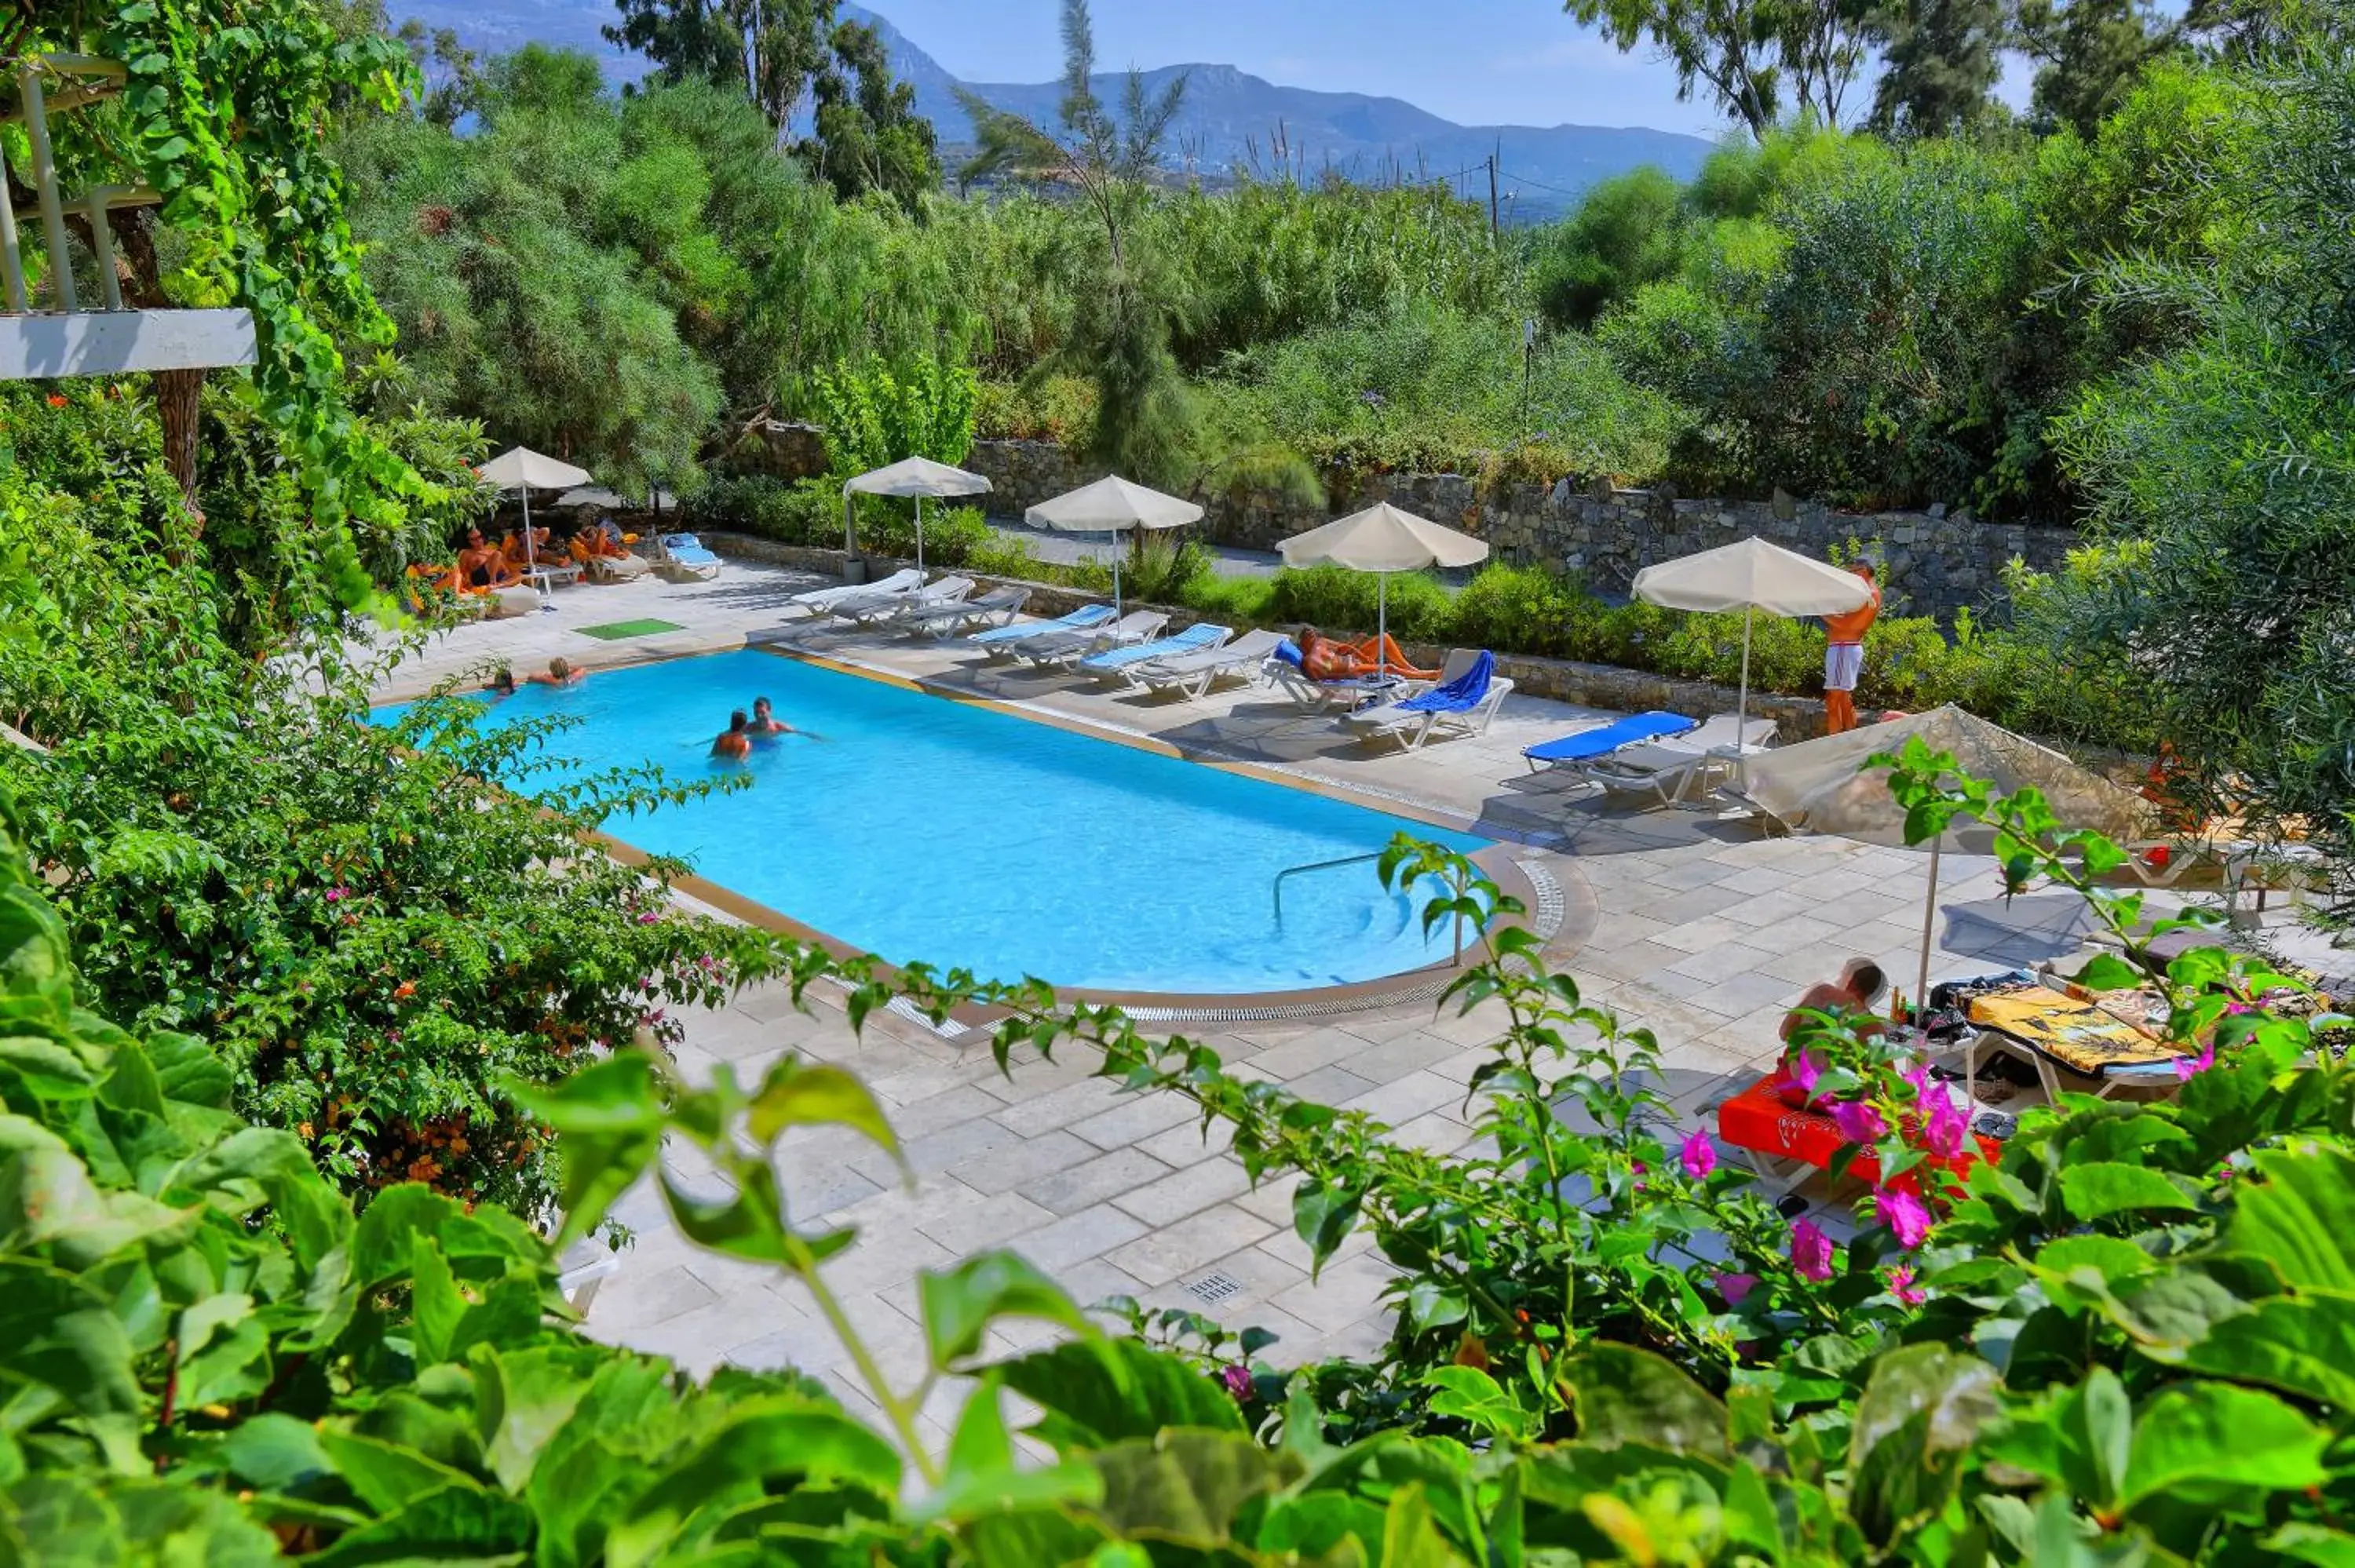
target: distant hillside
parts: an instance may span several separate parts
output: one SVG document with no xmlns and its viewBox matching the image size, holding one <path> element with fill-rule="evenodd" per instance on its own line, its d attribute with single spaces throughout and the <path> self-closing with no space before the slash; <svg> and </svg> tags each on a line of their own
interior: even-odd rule
<svg viewBox="0 0 2355 1568">
<path fill-rule="evenodd" d="M 1682 178 L 1694 173 L 1711 148 L 1702 138 L 1642 128 L 1462 126 L 1398 99 L 1282 87 L 1223 64 L 1160 67 L 1145 74 L 1155 90 L 1181 74 L 1188 79 L 1185 105 L 1170 141 L 1171 161 L 1211 176 L 1271 175 L 1284 169 L 1311 179 L 1328 171 L 1364 181 L 1439 177 L 1468 170 L 1452 182 L 1459 194 L 1487 199 L 1486 159 L 1497 153 L 1508 220 L 1551 217 L 1592 183 L 1649 163 Z M 390 0 L 393 14 L 454 28 L 476 48 L 505 51 L 532 39 L 597 54 L 614 79 L 634 79 L 645 65 L 604 45 L 597 30 L 614 13 L 607 0 Z M 944 143 L 970 143 L 972 129 L 954 93 L 960 80 L 879 15 L 846 4 L 839 14 L 874 26 L 886 39 L 897 72 L 914 85 L 920 111 L 933 121 Z M 1052 127 L 1060 98 L 1060 84 L 964 83 L 988 102 Z M 1121 77 L 1097 78 L 1109 102 L 1118 103 Z"/>
</svg>

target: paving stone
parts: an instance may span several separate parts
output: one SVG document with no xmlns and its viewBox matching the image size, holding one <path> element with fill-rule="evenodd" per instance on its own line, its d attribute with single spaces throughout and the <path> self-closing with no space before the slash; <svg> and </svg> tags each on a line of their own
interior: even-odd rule
<svg viewBox="0 0 2355 1568">
<path fill-rule="evenodd" d="M 1102 1156 L 1100 1149 L 1060 1128 L 1003 1148 L 996 1148 L 950 1167 L 950 1173 L 978 1192 L 992 1193 L 1022 1191 L 1040 1180 Z"/>
<path fill-rule="evenodd" d="M 623 1267 L 602 1286 L 592 1306 L 599 1333 L 641 1328 L 715 1304 L 719 1296 L 682 1262 L 649 1271 L 630 1268 L 627 1265 L 636 1259 L 625 1259 Z"/>
<path fill-rule="evenodd" d="M 924 1234 L 953 1252 L 962 1255 L 996 1246 L 1017 1235 L 1027 1234 L 1053 1221 L 1055 1216 L 1049 1211 L 1014 1193 L 984 1194 L 929 1220 L 920 1227 Z"/>
<path fill-rule="evenodd" d="M 1337 1106 L 1369 1092 L 1375 1085 L 1341 1065 L 1332 1065 L 1316 1070 L 1292 1081 L 1288 1086 L 1300 1098 L 1313 1103 Z"/>
<path fill-rule="evenodd" d="M 1231 1157 L 1221 1157 L 1178 1170 L 1153 1182 L 1124 1192 L 1113 1200 L 1115 1206 L 1152 1226 L 1167 1225 L 1208 1207 L 1235 1198 L 1249 1190 L 1250 1183 L 1240 1161 Z"/>
<path fill-rule="evenodd" d="M 1199 1111 L 1191 1101 L 1171 1093 L 1133 1095 L 1111 1109 L 1071 1125 L 1068 1130 L 1100 1148 L 1109 1150 L 1123 1147 L 1199 1117 Z"/>
<path fill-rule="evenodd" d="M 1230 1123 L 1215 1121 L 1206 1129 L 1197 1121 L 1170 1128 L 1140 1141 L 1135 1147 L 1171 1166 L 1183 1167 L 1216 1158 L 1227 1151 L 1232 1145 L 1232 1128 Z"/>
<path fill-rule="evenodd" d="M 1669 968 L 1668 972 L 1710 980 L 1721 980 L 1735 974 L 1751 970 L 1774 955 L 1741 942 L 1729 940 L 1720 942 L 1704 950 L 1694 952 Z"/>
<path fill-rule="evenodd" d="M 1064 1214 L 1082 1210 L 1167 1175 L 1170 1168 L 1135 1147 L 1115 1150 L 1026 1184 L 1021 1191 L 1032 1202 L 1055 1213 Z"/>
<path fill-rule="evenodd" d="M 1109 1260 L 1150 1287 L 1195 1272 L 1241 1245 L 1247 1245 L 1273 1228 L 1267 1222 L 1230 1202 L 1198 1213 L 1174 1224 L 1157 1228 L 1105 1254 Z"/>
<path fill-rule="evenodd" d="M 1378 1085 L 1389 1083 L 1465 1053 L 1465 1048 L 1418 1027 L 1338 1060 L 1338 1064 L 1349 1071 Z"/>
<path fill-rule="evenodd" d="M 1092 1078 L 1052 1088 L 1035 1098 L 1018 1099 L 992 1114 L 1000 1124 L 1028 1138 L 1104 1113 L 1109 1108 L 1135 1097 L 1122 1093 L 1113 1080 Z"/>
<path fill-rule="evenodd" d="M 1120 1258 L 1118 1251 L 1146 1233 L 1146 1224 L 1105 1202 L 1068 1214 L 1009 1241 L 1010 1247 L 1041 1268 L 1054 1271 L 1091 1259 L 1105 1258 L 1143 1283 L 1160 1283 L 1156 1280 L 1146 1281 Z"/>
<path fill-rule="evenodd" d="M 1371 1316 L 1377 1311 L 1380 1289 L 1397 1271 L 1373 1254 L 1361 1254 L 1328 1263 L 1314 1281 L 1305 1281 L 1273 1298 L 1273 1305 L 1307 1323 L 1328 1333 Z"/>
<path fill-rule="evenodd" d="M 1464 1091 L 1460 1085 L 1430 1072 L 1418 1072 L 1380 1086 L 1345 1103 L 1340 1108 L 1361 1111 L 1393 1126 L 1409 1122 L 1425 1114 L 1461 1103 Z"/>
<path fill-rule="evenodd" d="M 1787 982 L 1775 976 L 1755 972 L 1735 973 L 1685 999 L 1692 1005 L 1722 1014 L 1729 1019 L 1738 1018 L 1783 1000 L 1788 993 Z"/>
<path fill-rule="evenodd" d="M 1337 1028 L 1260 1052 L 1252 1061 L 1255 1068 L 1287 1083 L 1367 1050 L 1369 1043 L 1362 1037 Z"/>
<path fill-rule="evenodd" d="M 990 1118 L 978 1117 L 901 1140 L 900 1160 L 920 1177 L 934 1174 L 1022 1145 L 1022 1137 Z M 872 1149 L 853 1160 L 855 1170 L 879 1182 L 891 1180 L 900 1166 L 885 1150 Z"/>
</svg>

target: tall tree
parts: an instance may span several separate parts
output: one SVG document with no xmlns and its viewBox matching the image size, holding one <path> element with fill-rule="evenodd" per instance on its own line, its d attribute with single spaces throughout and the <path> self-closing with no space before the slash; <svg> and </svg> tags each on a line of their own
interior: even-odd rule
<svg viewBox="0 0 2355 1568">
<path fill-rule="evenodd" d="M 884 42 L 872 27 L 845 21 L 835 28 L 830 40 L 832 61 L 815 78 L 815 134 L 796 146 L 797 156 L 847 200 L 868 190 L 883 191 L 911 210 L 921 194 L 939 185 L 936 132 L 930 121 L 915 112 L 913 86 L 894 78 Z"/>
<path fill-rule="evenodd" d="M 1703 89 L 1757 137 L 1789 112 L 1838 126 L 1849 90 L 1868 57 L 1873 11 L 1869 0 L 1564 0 L 1563 10 L 1582 24 L 1599 26 L 1623 52 L 1649 42 L 1678 71 L 1681 99 Z"/>
<path fill-rule="evenodd" d="M 1129 70 L 1120 116 L 1109 111 L 1092 85 L 1094 49 L 1087 0 L 1064 0 L 1061 21 L 1064 61 L 1059 136 L 961 90 L 959 98 L 975 123 L 978 150 L 959 175 L 966 180 L 998 173 L 1074 189 L 1096 218 L 1101 242 L 1093 281 L 1056 362 L 1092 381 L 1097 392 L 1096 457 L 1118 471 L 1145 482 L 1171 482 L 1181 469 L 1194 431 L 1192 407 L 1171 346 L 1171 303 L 1179 285 L 1132 238 L 1146 207 L 1170 124 L 1181 107 L 1187 78 L 1178 77 L 1158 97 L 1146 92 L 1141 72 Z"/>
<path fill-rule="evenodd" d="M 2149 63 L 2180 46 L 2181 26 L 2147 0 L 2018 0 L 2016 41 L 2040 66 L 2033 86 L 2031 104 L 2034 116 L 2049 124 L 2068 124 L 2090 140 L 2106 117 L 2120 106 Z"/>
<path fill-rule="evenodd" d="M 1868 124 L 1883 136 L 1919 138 L 1951 134 L 1973 129 L 1998 107 L 1992 91 L 2001 73 L 2000 51 L 2009 39 L 2001 0 L 1893 0 L 1877 20 L 1884 65 Z"/>
</svg>

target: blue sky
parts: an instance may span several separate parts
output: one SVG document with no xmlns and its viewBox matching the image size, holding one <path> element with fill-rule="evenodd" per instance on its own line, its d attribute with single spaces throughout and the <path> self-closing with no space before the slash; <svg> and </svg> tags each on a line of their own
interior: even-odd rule
<svg viewBox="0 0 2355 1568">
<path fill-rule="evenodd" d="M 1706 102 L 1678 102 L 1674 73 L 1640 49 L 1625 56 L 1544 0 L 1455 0 L 1439 6 L 1397 0 L 1096 0 L 1092 6 L 1100 65 L 1108 69 L 1196 62 L 1227 63 L 1283 85 L 1399 97 L 1458 123 L 1645 125 L 1710 135 L 1724 122 Z M 1035 81 L 1053 77 L 1060 59 L 1056 0 L 866 0 L 951 72 L 970 80 Z"/>
</svg>

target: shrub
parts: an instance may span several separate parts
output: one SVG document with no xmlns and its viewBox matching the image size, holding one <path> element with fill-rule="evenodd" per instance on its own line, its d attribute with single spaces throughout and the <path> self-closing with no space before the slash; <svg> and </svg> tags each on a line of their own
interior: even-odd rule
<svg viewBox="0 0 2355 1568">
<path fill-rule="evenodd" d="M 994 439 L 1050 440 L 1075 451 L 1086 450 L 1094 440 L 1095 390 L 1091 382 L 1069 376 L 1049 376 L 1035 382 L 995 380 L 982 381 L 977 387 L 975 421 L 975 435 Z"/>
<path fill-rule="evenodd" d="M 824 411 L 827 450 L 837 474 L 847 477 L 917 455 L 952 465 L 961 463 L 969 452 L 975 428 L 976 382 L 971 369 L 927 355 L 896 367 L 872 357 L 862 366 L 845 366 L 817 378 L 817 393 Z"/>
<path fill-rule="evenodd" d="M 837 546 L 842 536 L 842 504 L 838 483 L 821 478 L 787 482 L 764 474 L 730 475 L 714 480 L 686 503 L 686 516 L 694 525 L 739 532 L 784 544 L 799 546 Z"/>
<path fill-rule="evenodd" d="M 1273 620 L 1280 623 L 1307 623 L 1327 630 L 1372 630 L 1377 625 L 1378 577 L 1334 566 L 1321 566 L 1302 569 L 1286 568 L 1276 574 L 1270 600 Z M 1454 602 L 1447 590 L 1432 577 L 1417 573 L 1391 574 L 1387 590 L 1387 625 L 1391 635 L 1402 641 L 1442 642 L 1450 638 L 1454 622 Z"/>
</svg>

